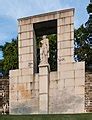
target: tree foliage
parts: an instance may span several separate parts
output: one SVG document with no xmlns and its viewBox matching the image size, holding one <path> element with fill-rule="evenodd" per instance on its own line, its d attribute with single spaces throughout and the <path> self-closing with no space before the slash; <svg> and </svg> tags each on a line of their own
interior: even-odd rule
<svg viewBox="0 0 92 120">
<path fill-rule="evenodd" d="M 88 20 L 85 24 L 85 28 L 83 25 L 81 26 L 76 30 L 75 31 L 75 56 L 77 56 L 77 60 L 80 61 L 85 61 L 86 65 L 87 68 L 92 66 L 92 1 L 90 1 L 90 3 L 87 7 L 87 11 L 89 15 L 89 19 Z"/>
<path fill-rule="evenodd" d="M 92 3 L 91 3 L 87 6 L 87 10 L 88 14 L 91 13 L 92 13 Z"/>
<path fill-rule="evenodd" d="M 49 52 L 50 50 L 49 54 L 50 54 L 49 58 L 49 62 L 51 71 L 56 71 L 57 69 L 57 35 L 55 34 L 51 34 L 53 35 L 48 35 L 49 43 Z"/>
<path fill-rule="evenodd" d="M 17 69 L 18 67 L 18 40 L 16 39 L 12 39 L 12 42 L 10 43 L 6 43 L 3 47 L 3 59 L 4 57 L 3 62 L 3 70 L 6 76 L 7 75 L 9 74 L 9 70 Z"/>
<path fill-rule="evenodd" d="M 92 64 L 92 49 L 90 48 L 90 44 L 88 44 L 88 38 L 89 32 L 87 28 L 82 25 L 76 30 L 75 31 L 75 56 L 77 56 L 77 61 L 85 61 L 87 67 L 88 66 L 91 64 Z"/>
<path fill-rule="evenodd" d="M 3 69 L 3 63 L 1 59 L 0 61 L 0 73 L 2 73 Z"/>
</svg>

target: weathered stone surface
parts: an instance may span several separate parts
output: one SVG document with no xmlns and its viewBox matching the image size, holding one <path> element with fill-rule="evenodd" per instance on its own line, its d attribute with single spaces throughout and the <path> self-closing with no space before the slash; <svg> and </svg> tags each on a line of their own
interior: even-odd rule
<svg viewBox="0 0 92 120">
<path fill-rule="evenodd" d="M 54 80 L 52 81 L 57 80 L 58 80 L 58 75 L 56 71 L 54 72 L 50 72 L 50 80 Z"/>
<path fill-rule="evenodd" d="M 75 86 L 75 80 L 71 78 L 72 79 L 65 79 L 65 87 L 68 87 Z"/>
<path fill-rule="evenodd" d="M 30 62 L 32 61 L 28 61 L 24 62 L 20 62 L 19 64 L 19 68 L 21 69 L 25 69 L 29 68 L 27 69 L 31 68 L 30 71 L 31 69 L 30 73 L 33 74 L 33 63 L 32 62 L 34 61 Z"/>
<path fill-rule="evenodd" d="M 31 23 L 31 20 L 29 19 L 23 19 L 25 20 L 21 20 L 18 22 L 20 26 L 22 25 L 26 25 Z"/>
<path fill-rule="evenodd" d="M 74 70 L 74 63 L 65 63 L 60 65 L 61 71 L 66 71 L 66 72 Z M 63 68 L 63 69 L 62 70 L 62 68 Z"/>
<path fill-rule="evenodd" d="M 19 55 L 24 54 L 30 54 L 31 52 L 31 47 L 22 47 L 24 48 L 19 48 Z"/>
<path fill-rule="evenodd" d="M 40 95 L 39 98 L 39 107 L 40 113 L 44 114 L 48 113 L 48 95 L 46 94 L 42 94 L 44 95 Z"/>
<path fill-rule="evenodd" d="M 68 48 L 72 48 L 73 44 L 72 46 L 72 41 L 61 41 L 59 42 L 58 43 L 58 49 L 63 49 Z"/>
<path fill-rule="evenodd" d="M 23 32 L 32 31 L 33 29 L 33 25 L 31 24 L 27 24 L 29 25 L 24 25 L 20 26 L 20 28 L 19 32 Z"/>
<path fill-rule="evenodd" d="M 39 84 L 39 93 L 48 93 L 48 76 L 43 76 L 38 79 L 40 79 Z"/>
<path fill-rule="evenodd" d="M 75 70 L 75 78 L 85 78 L 85 70 L 84 69 L 82 70 L 78 69 L 80 70 Z"/>
<path fill-rule="evenodd" d="M 62 18 L 72 16 L 74 15 L 74 11 L 72 10 L 73 11 L 68 11 L 64 13 L 63 14 L 62 12 L 60 17 Z"/>
<path fill-rule="evenodd" d="M 85 78 L 75 78 L 75 86 L 83 86 L 81 85 L 85 86 Z"/>
<path fill-rule="evenodd" d="M 20 70 L 18 69 L 16 70 L 11 70 L 9 73 L 11 77 L 14 77 L 21 76 L 21 68 Z"/>
<path fill-rule="evenodd" d="M 20 62 L 32 61 L 33 59 L 33 54 L 24 54 L 19 56 L 20 60 Z"/>
<path fill-rule="evenodd" d="M 81 69 L 79 70 L 84 70 L 85 64 L 85 62 L 75 62 L 74 65 L 74 69 L 76 70 Z"/>
<path fill-rule="evenodd" d="M 26 68 L 28 69 L 22 69 L 22 76 L 27 76 L 27 75 L 31 76 L 31 68 Z"/>
</svg>

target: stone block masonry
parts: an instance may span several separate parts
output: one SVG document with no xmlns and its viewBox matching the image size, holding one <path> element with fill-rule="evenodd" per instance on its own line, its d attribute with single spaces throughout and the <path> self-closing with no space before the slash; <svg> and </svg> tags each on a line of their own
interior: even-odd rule
<svg viewBox="0 0 92 120">
<path fill-rule="evenodd" d="M 46 114 L 73 113 L 80 113 L 85 112 L 85 62 L 75 62 L 73 56 L 74 58 L 74 9 L 64 9 L 66 10 L 62 10 L 54 12 L 42 14 L 40 15 L 32 16 L 24 18 L 20 18 L 18 21 L 18 47 L 19 53 L 18 51 L 19 59 L 19 69 L 15 70 L 11 70 L 9 76 L 9 80 L 10 84 L 9 89 L 9 106 L 10 104 L 9 110 L 10 114 L 42 114 L 42 113 Z M 37 66 L 36 37 L 51 34 L 56 33 L 57 35 L 57 71 L 51 72 L 49 68 L 49 64 L 40 64 L 39 67 L 39 73 L 37 73 Z"/>
</svg>

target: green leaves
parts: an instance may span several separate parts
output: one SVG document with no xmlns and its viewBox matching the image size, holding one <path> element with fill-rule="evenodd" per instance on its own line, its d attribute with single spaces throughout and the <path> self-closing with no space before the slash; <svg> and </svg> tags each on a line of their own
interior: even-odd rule
<svg viewBox="0 0 92 120">
<path fill-rule="evenodd" d="M 92 64 L 92 49 L 90 49 L 90 46 L 87 42 L 88 37 L 89 33 L 87 29 L 82 25 L 83 26 L 81 26 L 76 30 L 75 31 L 75 43 L 77 43 L 77 47 L 75 47 L 75 56 L 77 56 L 77 60 L 80 61 L 85 61 L 87 67 L 89 64 Z"/>
<path fill-rule="evenodd" d="M 49 55 L 50 53 L 49 62 L 51 71 L 56 71 L 57 69 L 57 35 L 55 34 L 51 34 L 53 35 L 48 35 L 49 43 Z"/>
<path fill-rule="evenodd" d="M 9 70 L 16 69 L 18 68 L 18 40 L 17 39 L 13 39 L 11 43 L 6 43 L 3 48 L 3 55 L 4 59 L 3 60 L 3 69 L 5 73 L 5 75 L 8 75 L 9 74 Z"/>
<path fill-rule="evenodd" d="M 88 14 L 91 13 L 92 13 L 92 4 L 91 3 L 87 6 L 87 10 Z"/>
</svg>

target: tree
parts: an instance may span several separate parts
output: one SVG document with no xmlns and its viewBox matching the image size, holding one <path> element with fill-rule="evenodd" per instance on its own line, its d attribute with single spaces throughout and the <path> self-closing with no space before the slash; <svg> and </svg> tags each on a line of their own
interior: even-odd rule
<svg viewBox="0 0 92 120">
<path fill-rule="evenodd" d="M 10 43 L 6 43 L 3 47 L 3 59 L 4 57 L 3 62 L 3 70 L 6 77 L 9 73 L 9 70 L 17 69 L 18 67 L 18 40 L 16 39 L 12 39 L 12 42 Z"/>
<path fill-rule="evenodd" d="M 85 26 L 81 25 L 76 31 L 75 29 L 75 58 L 77 55 L 77 60 L 80 61 L 85 61 L 86 65 L 86 68 L 90 67 L 91 65 L 92 67 L 92 1 L 90 0 L 90 3 L 87 7 L 87 11 L 89 15 L 89 19 L 88 20 L 85 24 Z"/>
<path fill-rule="evenodd" d="M 88 43 L 88 37 L 89 33 L 87 29 L 86 30 L 86 26 L 85 28 L 83 25 L 81 26 L 76 30 L 75 31 L 75 56 L 77 56 L 77 60 L 80 61 L 85 61 L 87 67 L 92 61 L 92 49 L 90 49 L 90 45 Z"/>
<path fill-rule="evenodd" d="M 90 2 L 88 6 L 87 5 L 87 10 L 88 14 L 92 13 L 92 0 L 90 0 Z"/>
<path fill-rule="evenodd" d="M 0 57 L 0 78 L 3 77 L 3 61 Z M 2 52 L 2 50 L 3 46 L 0 46 L 0 52 Z"/>
<path fill-rule="evenodd" d="M 1 59 L 0 62 L 0 78 L 3 77 L 3 63 Z"/>
<path fill-rule="evenodd" d="M 49 62 L 51 71 L 56 71 L 57 69 L 57 35 L 55 34 L 51 34 L 53 35 L 48 35 L 49 43 L 49 52 L 50 50 L 49 54 L 50 54 L 49 58 Z"/>
</svg>

